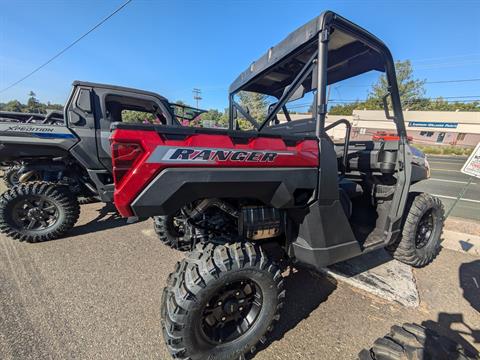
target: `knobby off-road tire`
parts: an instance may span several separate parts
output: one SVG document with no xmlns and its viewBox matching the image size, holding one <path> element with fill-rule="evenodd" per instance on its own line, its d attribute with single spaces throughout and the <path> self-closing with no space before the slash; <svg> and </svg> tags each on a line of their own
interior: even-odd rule
<svg viewBox="0 0 480 360">
<path fill-rule="evenodd" d="M 100 200 L 93 196 L 92 197 L 88 197 L 80 196 L 79 198 L 78 196 L 78 201 L 79 205 L 83 205 L 100 202 Z"/>
<path fill-rule="evenodd" d="M 359 360 L 405 360 L 409 359 L 434 360 L 474 360 L 477 358 L 468 356 L 460 344 L 431 330 L 419 325 L 406 323 L 402 326 L 392 326 L 390 333 L 386 336 L 375 341 L 373 347 L 368 350 L 364 349 L 359 354 Z"/>
<path fill-rule="evenodd" d="M 188 251 L 192 250 L 192 245 L 190 240 L 185 238 L 185 233 L 175 227 L 174 223 L 175 217 L 181 215 L 175 214 L 177 215 L 160 216 L 156 216 L 153 218 L 154 222 L 154 229 L 160 241 L 165 245 L 177 250 L 184 251 Z"/>
<path fill-rule="evenodd" d="M 3 170 L 3 181 L 6 187 L 9 188 L 19 184 L 19 176 L 18 171 L 20 170 L 20 166 L 11 166 Z"/>
<path fill-rule="evenodd" d="M 170 274 L 162 296 L 161 312 L 163 334 L 169 351 L 175 359 L 210 360 L 244 359 L 245 354 L 255 352 L 257 344 L 265 342 L 267 333 L 271 331 L 283 305 L 285 296 L 284 283 L 279 267 L 270 260 L 259 246 L 249 243 L 237 243 L 221 245 L 207 244 L 203 243 L 196 246 L 183 261 L 178 263 L 174 272 Z M 244 334 L 234 332 L 234 337 L 228 337 L 233 328 L 244 330 Z M 236 328 L 237 321 L 246 318 L 251 321 L 240 323 L 245 327 Z"/>
<path fill-rule="evenodd" d="M 21 241 L 34 242 L 38 242 L 56 239 L 60 237 L 74 226 L 79 217 L 80 209 L 78 202 L 75 196 L 71 195 L 66 187 L 47 182 L 37 181 L 35 182 L 29 182 L 12 187 L 0 196 L 0 231 L 10 237 Z"/>
<path fill-rule="evenodd" d="M 436 197 L 425 193 L 421 193 L 411 198 L 407 205 L 408 213 L 405 220 L 401 237 L 397 243 L 387 248 L 394 258 L 406 264 L 416 267 L 422 267 L 432 262 L 439 252 L 444 220 L 444 208 L 442 202 Z"/>
</svg>

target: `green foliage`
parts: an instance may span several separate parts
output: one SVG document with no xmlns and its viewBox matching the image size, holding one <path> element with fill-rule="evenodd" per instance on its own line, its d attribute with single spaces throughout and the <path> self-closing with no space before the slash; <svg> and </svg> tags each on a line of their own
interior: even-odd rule
<svg viewBox="0 0 480 360">
<path fill-rule="evenodd" d="M 12 100 L 6 103 L 0 103 L 0 111 L 20 112 L 31 113 L 35 113 L 46 114 L 48 110 L 63 110 L 63 105 L 57 104 L 51 104 L 50 102 L 44 103 L 39 102 L 34 92 L 30 91 L 28 100 L 26 105 L 17 100 Z"/>
<path fill-rule="evenodd" d="M 433 99 L 424 98 L 425 92 L 424 86 L 426 81 L 413 78 L 413 70 L 410 60 L 404 61 L 396 61 L 395 65 L 400 96 L 404 110 L 417 111 L 480 111 L 480 102 L 449 102 L 441 98 Z M 371 87 L 367 101 L 357 101 L 352 103 L 335 105 L 330 108 L 329 113 L 332 115 L 352 115 L 353 110 L 383 110 L 382 98 L 387 92 L 387 81 L 385 75 L 381 75 L 377 82 Z"/>
<path fill-rule="evenodd" d="M 466 156 L 470 155 L 474 148 L 455 146 L 430 145 L 413 144 L 415 147 L 419 149 L 426 154 L 435 155 L 453 155 Z"/>
<path fill-rule="evenodd" d="M 228 109 L 226 109 L 223 113 L 215 109 L 211 109 L 207 112 L 200 115 L 201 120 L 212 120 L 216 123 L 216 127 L 224 128 L 228 127 Z"/>
<path fill-rule="evenodd" d="M 261 122 L 265 120 L 267 115 L 268 108 L 267 95 L 254 92 L 245 91 L 241 91 L 237 94 L 240 101 L 240 105 L 244 109 L 249 112 L 249 113 L 257 122 Z"/>
<path fill-rule="evenodd" d="M 397 60 L 395 64 L 396 73 L 399 92 L 402 104 L 409 103 L 417 99 L 423 98 L 425 94 L 425 89 L 424 87 L 426 80 L 415 79 L 413 76 L 413 68 L 410 60 L 401 61 Z M 379 77 L 377 82 L 371 88 L 368 98 L 380 100 L 388 91 L 388 85 L 386 75 L 384 74 Z"/>
<path fill-rule="evenodd" d="M 158 122 L 156 118 L 153 114 L 147 112 L 128 110 L 123 110 L 122 113 L 122 122 L 131 123 L 156 123 Z"/>
</svg>

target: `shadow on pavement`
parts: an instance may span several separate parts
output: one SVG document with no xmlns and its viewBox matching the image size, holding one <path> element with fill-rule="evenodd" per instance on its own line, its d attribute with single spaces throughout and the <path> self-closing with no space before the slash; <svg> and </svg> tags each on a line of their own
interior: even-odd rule
<svg viewBox="0 0 480 360">
<path fill-rule="evenodd" d="M 345 276 L 352 277 L 370 270 L 393 260 L 393 259 L 388 253 L 385 249 L 379 249 L 374 251 L 363 254 L 351 259 L 329 266 L 329 268 L 340 273 Z"/>
<path fill-rule="evenodd" d="M 282 339 L 287 332 L 294 328 L 303 320 L 309 317 L 310 313 L 316 309 L 320 304 L 324 302 L 337 287 L 335 280 L 329 277 L 323 275 L 315 274 L 303 269 L 294 269 L 290 268 L 288 275 L 284 276 L 285 281 L 286 297 L 285 303 L 282 310 L 280 319 L 276 324 L 266 343 L 259 346 L 258 350 L 260 351 L 266 348 L 275 341 Z"/>
<path fill-rule="evenodd" d="M 423 322 L 422 325 L 429 329 L 433 330 L 444 336 L 453 340 L 462 346 L 468 356 L 477 357 L 480 355 L 478 348 L 469 343 L 464 337 L 466 335 L 473 339 L 474 344 L 480 344 L 480 329 L 474 329 L 465 322 L 463 314 L 459 313 L 443 313 L 439 313 L 437 321 L 429 320 Z M 480 318 L 480 260 L 476 260 L 471 262 L 462 264 L 459 269 L 459 278 L 460 286 L 463 291 L 463 296 L 468 302 L 474 310 L 478 312 Z M 430 341 L 434 347 L 434 339 L 426 338 L 426 346 Z M 454 360 L 458 358 L 451 357 Z M 464 359 L 459 356 L 458 359 Z"/>
<path fill-rule="evenodd" d="M 460 286 L 463 291 L 463 296 L 478 313 L 480 317 L 480 260 L 476 260 L 469 263 L 464 263 L 460 266 L 459 271 L 459 278 Z"/>
<path fill-rule="evenodd" d="M 461 313 L 443 313 L 439 313 L 437 321 L 428 320 L 421 323 L 428 329 L 432 330 L 445 337 L 461 345 L 467 355 L 475 358 L 479 356 L 479 351 L 462 336 L 463 335 L 471 336 L 475 344 L 480 344 L 480 330 L 473 329 L 467 324 L 465 322 Z M 428 336 L 428 332 L 425 342 L 425 349 L 433 349 L 439 345 L 437 340 L 432 336 Z M 458 355 L 456 358 L 452 353 L 452 357 L 447 358 L 450 360 L 463 360 L 464 358 Z M 450 345 L 445 340 L 442 345 L 446 346 Z M 458 330 L 459 328 L 463 328 L 463 330 Z M 450 346 L 454 347 L 454 343 Z"/>
<path fill-rule="evenodd" d="M 129 224 L 126 219 L 120 216 L 117 212 L 115 206 L 111 203 L 106 203 L 102 208 L 98 210 L 98 213 L 96 217 L 87 223 L 79 226 L 76 226 L 69 232 L 68 236 L 77 236 L 104 230 L 115 228 L 122 227 Z"/>
</svg>

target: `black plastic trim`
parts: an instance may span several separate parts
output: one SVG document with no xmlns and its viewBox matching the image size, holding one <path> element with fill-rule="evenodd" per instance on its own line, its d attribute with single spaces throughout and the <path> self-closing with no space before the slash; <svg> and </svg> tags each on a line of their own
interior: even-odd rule
<svg viewBox="0 0 480 360">
<path fill-rule="evenodd" d="M 251 199 L 260 201 L 267 205 L 277 208 L 295 208 L 295 193 L 296 189 L 313 191 L 316 187 L 318 172 L 317 168 L 226 168 L 222 169 L 216 168 L 168 168 L 159 173 L 136 198 L 131 205 L 132 210 L 137 217 L 147 217 L 172 214 L 185 204 L 204 198 L 228 198 Z"/>
</svg>

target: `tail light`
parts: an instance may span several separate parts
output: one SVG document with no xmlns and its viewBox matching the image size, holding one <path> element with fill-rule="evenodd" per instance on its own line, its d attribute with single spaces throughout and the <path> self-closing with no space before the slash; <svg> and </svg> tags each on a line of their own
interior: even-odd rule
<svg viewBox="0 0 480 360">
<path fill-rule="evenodd" d="M 125 176 L 136 164 L 144 153 L 144 150 L 140 144 L 136 143 L 128 143 L 114 142 L 112 145 L 113 174 L 115 184 L 119 185 Z"/>
</svg>

